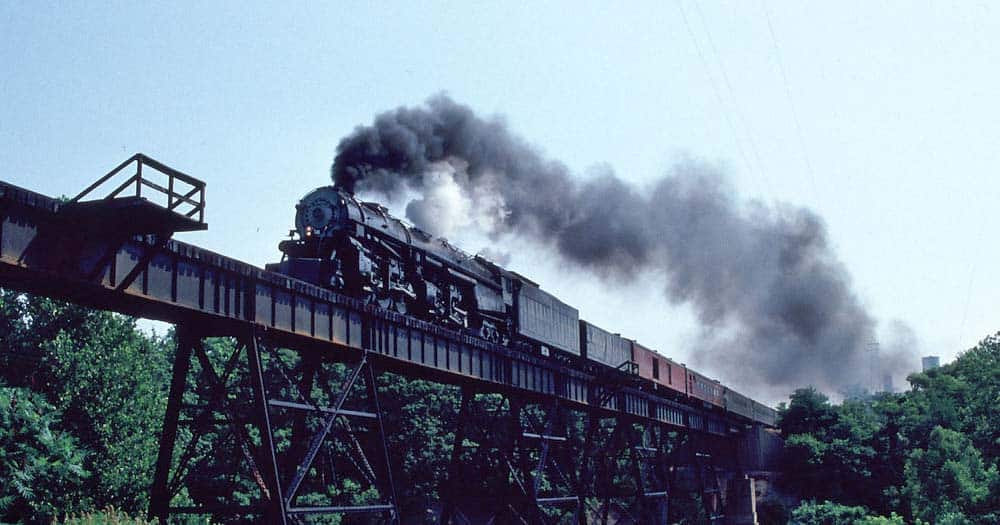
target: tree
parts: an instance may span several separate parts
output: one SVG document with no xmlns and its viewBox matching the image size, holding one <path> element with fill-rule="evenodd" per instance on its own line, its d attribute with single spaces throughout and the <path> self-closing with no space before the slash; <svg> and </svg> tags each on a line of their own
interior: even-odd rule
<svg viewBox="0 0 1000 525">
<path fill-rule="evenodd" d="M 863 506 L 893 518 L 892 512 L 911 520 L 933 519 L 937 523 L 995 523 L 1000 521 L 1000 482 L 996 470 L 1000 457 L 1000 351 L 1000 334 L 988 337 L 947 366 L 908 377 L 913 389 L 903 394 L 885 394 L 848 400 L 832 406 L 825 396 L 811 388 L 795 390 L 787 407 L 782 407 L 780 425 L 786 436 L 786 452 L 783 465 L 784 477 L 790 489 L 804 499 L 828 499 L 839 504 Z"/>
<path fill-rule="evenodd" d="M 964 432 L 972 441 L 974 446 L 981 451 L 985 457 L 994 460 L 1000 457 L 1000 379 L 1000 333 L 986 338 L 975 347 L 962 353 L 948 370 L 964 381 L 967 386 L 960 410 Z"/>
<path fill-rule="evenodd" d="M 74 436 L 86 451 L 85 469 L 93 474 L 85 480 L 86 491 L 92 504 L 99 508 L 112 505 L 130 513 L 145 511 L 165 405 L 172 345 L 168 339 L 150 337 L 137 330 L 134 318 L 0 289 L 0 362 L 6 365 L 3 375 L 42 394 L 62 416 L 55 427 Z"/>
<path fill-rule="evenodd" d="M 89 320 L 85 325 L 87 336 L 80 338 L 64 330 L 44 345 L 45 356 L 43 360 L 53 381 L 44 387 L 53 396 L 64 413 L 62 427 L 70 430 L 92 450 L 87 465 L 96 474 L 91 478 L 90 491 L 99 507 L 111 505 L 131 513 L 142 512 L 148 505 L 147 488 L 151 480 L 158 448 L 158 440 L 166 403 L 168 376 L 168 354 L 166 342 L 148 337 L 136 330 L 133 319 L 113 314 L 105 314 Z"/>
<path fill-rule="evenodd" d="M 790 517 L 790 510 L 783 504 L 777 500 L 769 499 L 757 501 L 756 511 L 757 510 L 758 523 L 761 525 L 786 525 L 789 521 Z"/>
<path fill-rule="evenodd" d="M 825 458 L 830 445 L 810 434 L 795 434 L 787 437 L 781 466 L 783 473 L 782 478 L 786 487 L 801 497 L 830 497 L 829 484 L 830 477 L 825 471 Z"/>
<path fill-rule="evenodd" d="M 785 484 L 804 498 L 830 499 L 852 504 L 868 504 L 877 503 L 871 496 L 872 461 L 876 454 L 873 438 L 880 425 L 867 400 L 850 400 L 837 407 L 830 404 L 827 397 L 811 387 L 797 390 L 792 394 L 789 405 L 781 414 L 780 425 L 787 437 L 783 465 Z"/>
<path fill-rule="evenodd" d="M 454 440 L 461 394 L 456 388 L 419 380 L 409 380 L 394 374 L 382 374 L 379 383 L 381 404 L 384 412 L 388 444 L 397 484 L 402 489 L 399 494 L 404 511 L 412 515 L 425 514 L 429 505 L 440 499 L 438 492 L 440 481 L 446 477 Z"/>
<path fill-rule="evenodd" d="M 998 474 L 996 467 L 985 464 L 980 453 L 966 436 L 958 432 L 937 426 L 931 433 L 927 449 L 917 449 L 911 453 L 905 467 L 906 484 L 903 491 L 909 499 L 913 516 L 934 523 L 945 516 L 955 521 L 963 516 L 980 516 L 993 509 L 984 508 L 983 504 L 988 500 L 991 487 L 997 483 Z"/>
<path fill-rule="evenodd" d="M 84 467 L 84 455 L 75 438 L 56 429 L 59 422 L 59 413 L 40 396 L 26 389 L 0 386 L 0 480 L 4 480 L 0 485 L 0 522 L 12 522 L 45 523 L 62 513 L 87 507 L 83 483 L 89 474 Z"/>
<path fill-rule="evenodd" d="M 829 401 L 828 397 L 811 387 L 797 389 L 790 397 L 790 404 L 779 413 L 779 426 L 783 435 L 788 436 L 795 434 L 809 434 L 820 435 L 825 433 L 837 420 L 837 413 Z"/>
</svg>

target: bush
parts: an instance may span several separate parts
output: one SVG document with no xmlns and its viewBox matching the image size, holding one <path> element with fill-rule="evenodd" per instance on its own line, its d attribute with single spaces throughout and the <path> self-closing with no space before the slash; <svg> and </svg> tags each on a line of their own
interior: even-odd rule
<svg viewBox="0 0 1000 525">
<path fill-rule="evenodd" d="M 854 525 L 861 520 L 869 516 L 866 508 L 862 507 L 854 507 L 837 504 L 829 501 L 821 503 L 810 502 L 802 504 L 792 512 L 791 523 L 795 525 Z"/>
<path fill-rule="evenodd" d="M 67 510 L 75 511 L 85 507 L 86 503 L 80 495 L 83 482 L 89 475 L 84 466 L 84 454 L 73 437 L 57 430 L 60 414 L 39 395 L 25 389 L 0 387 L 0 481 L 0 522 L 47 523 L 58 514 Z"/>
<path fill-rule="evenodd" d="M 792 512 L 791 524 L 796 525 L 906 525 L 904 518 L 893 512 L 889 517 L 870 514 L 867 508 L 858 506 L 847 506 L 828 501 L 822 503 L 808 502 L 802 504 Z M 916 525 L 927 525 L 923 522 L 917 521 Z"/>
<path fill-rule="evenodd" d="M 857 521 L 854 525 L 906 525 L 905 519 L 895 513 L 891 513 L 890 517 L 878 516 L 868 516 Z"/>
<path fill-rule="evenodd" d="M 67 525 L 153 525 L 159 522 L 157 520 L 149 521 L 142 518 L 133 518 L 125 513 L 118 510 L 114 507 L 109 507 L 100 512 L 88 512 L 77 515 L 72 515 L 68 516 L 60 523 Z"/>
</svg>

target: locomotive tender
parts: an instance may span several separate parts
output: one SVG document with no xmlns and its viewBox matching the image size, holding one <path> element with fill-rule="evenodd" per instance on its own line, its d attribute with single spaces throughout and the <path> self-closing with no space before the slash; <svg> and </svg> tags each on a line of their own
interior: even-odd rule
<svg viewBox="0 0 1000 525">
<path fill-rule="evenodd" d="M 479 255 L 470 255 L 452 245 L 390 215 L 381 204 L 360 201 L 352 194 L 334 186 L 325 186 L 308 193 L 296 206 L 295 231 L 278 246 L 283 255 L 280 263 L 268 265 L 268 269 L 320 285 L 405 314 L 467 332 L 491 342 L 547 358 L 578 363 L 597 373 L 639 375 L 651 390 L 671 398 L 725 410 L 749 420 L 772 426 L 776 424 L 776 411 L 648 348 L 580 319 L 578 310 L 541 289 L 538 284 Z"/>
</svg>

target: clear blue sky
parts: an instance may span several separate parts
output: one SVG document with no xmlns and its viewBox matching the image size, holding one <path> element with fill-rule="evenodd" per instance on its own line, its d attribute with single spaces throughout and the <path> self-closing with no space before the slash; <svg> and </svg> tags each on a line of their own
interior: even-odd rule
<svg viewBox="0 0 1000 525">
<path fill-rule="evenodd" d="M 884 324 L 899 318 L 916 328 L 925 352 L 949 357 L 998 329 L 1000 243 L 996 243 L 1000 122 L 1000 35 L 1000 15 L 989 2 L 780 2 L 776 0 L 717 3 L 672 0 L 619 6 L 608 3 L 550 2 L 541 5 L 457 2 L 416 6 L 409 3 L 306 4 L 200 3 L 3 2 L 0 7 L 0 178 L 49 194 L 72 194 L 137 150 L 208 181 L 210 231 L 182 239 L 258 264 L 277 259 L 276 243 L 291 227 L 294 203 L 309 189 L 329 182 L 328 170 L 338 139 L 382 110 L 419 103 L 440 90 L 483 113 L 505 115 L 513 130 L 580 173 L 601 162 L 613 166 L 623 178 L 639 182 L 659 176 L 681 154 L 723 163 L 744 198 L 806 206 L 820 213 L 863 301 Z M 687 308 L 668 306 L 651 287 L 612 288 L 579 275 L 566 275 L 534 253 L 514 253 L 513 263 L 580 308 L 588 318 L 687 360 L 696 331 Z"/>
</svg>

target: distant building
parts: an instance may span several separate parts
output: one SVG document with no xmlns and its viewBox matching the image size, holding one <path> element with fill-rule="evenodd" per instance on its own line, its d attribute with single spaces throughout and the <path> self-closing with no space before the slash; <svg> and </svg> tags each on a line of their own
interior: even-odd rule
<svg viewBox="0 0 1000 525">
<path fill-rule="evenodd" d="M 926 372 L 926 371 L 940 367 L 940 356 L 926 356 L 922 358 L 922 371 Z"/>
<path fill-rule="evenodd" d="M 883 375 L 883 382 L 882 391 L 886 393 L 894 393 L 893 379 L 891 374 L 887 373 Z"/>
</svg>

